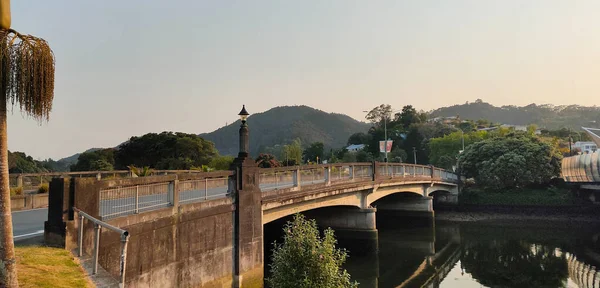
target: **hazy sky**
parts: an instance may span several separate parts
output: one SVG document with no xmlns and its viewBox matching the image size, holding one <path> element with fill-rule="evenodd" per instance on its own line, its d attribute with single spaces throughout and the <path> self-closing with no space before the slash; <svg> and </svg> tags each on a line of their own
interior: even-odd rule
<svg viewBox="0 0 600 288">
<path fill-rule="evenodd" d="M 243 103 L 250 113 L 262 112 L 274 106 L 303 104 L 329 112 L 340 112 L 362 120 L 366 110 L 385 102 L 398 109 L 407 104 L 426 110 L 480 98 L 495 105 L 541 103 L 599 105 L 600 45 L 600 1 L 503 0 L 441 1 L 352 1 L 348 0 L 328 1 L 183 1 L 131 0 L 123 1 L 29 0 L 12 2 L 13 29 L 48 40 L 56 56 L 55 100 L 50 122 L 40 126 L 34 120 L 24 119 L 17 109 L 9 119 L 9 149 L 26 152 L 36 158 L 61 158 L 92 147 L 112 147 L 135 135 L 166 130 L 193 133 L 209 132 L 235 120 Z"/>
</svg>

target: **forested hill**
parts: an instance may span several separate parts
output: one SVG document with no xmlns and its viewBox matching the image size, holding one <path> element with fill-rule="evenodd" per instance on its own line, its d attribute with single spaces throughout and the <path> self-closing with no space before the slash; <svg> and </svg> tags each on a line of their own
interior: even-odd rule
<svg viewBox="0 0 600 288">
<path fill-rule="evenodd" d="M 365 132 L 369 129 L 370 125 L 358 121 L 346 115 L 325 112 L 306 106 L 284 106 L 273 108 L 265 112 L 250 115 L 248 122 L 250 133 L 250 154 L 255 155 L 264 147 L 290 143 L 294 139 L 299 138 L 302 143 L 309 144 L 315 142 L 322 142 L 325 147 L 341 147 L 345 145 L 350 135 L 357 132 Z M 240 125 L 240 120 L 210 133 L 200 134 L 204 139 L 214 142 L 217 149 L 221 155 L 236 155 L 239 149 L 238 132 Z"/>
<path fill-rule="evenodd" d="M 460 105 L 439 108 L 429 113 L 431 118 L 441 116 L 443 117 L 458 116 L 462 119 L 468 119 L 472 120 L 487 119 L 493 122 L 505 124 L 521 125 L 536 124 L 540 127 L 551 129 L 555 129 L 564 127 L 578 129 L 583 126 L 586 127 L 595 127 L 600 124 L 600 107 L 590 107 L 574 105 L 562 106 L 556 106 L 548 104 L 542 105 L 532 104 L 520 107 L 516 106 L 505 106 L 497 107 L 478 99 L 477 101 Z"/>
</svg>

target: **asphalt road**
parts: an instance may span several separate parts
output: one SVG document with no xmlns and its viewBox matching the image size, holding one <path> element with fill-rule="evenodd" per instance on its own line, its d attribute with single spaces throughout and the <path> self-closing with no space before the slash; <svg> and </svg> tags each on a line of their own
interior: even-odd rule
<svg viewBox="0 0 600 288">
<path fill-rule="evenodd" d="M 43 235 L 44 225 L 44 221 L 47 221 L 48 209 L 46 208 L 40 208 L 42 209 L 37 209 L 12 212 L 13 232 L 13 236 L 15 242 L 24 240 L 30 238 Z"/>
</svg>

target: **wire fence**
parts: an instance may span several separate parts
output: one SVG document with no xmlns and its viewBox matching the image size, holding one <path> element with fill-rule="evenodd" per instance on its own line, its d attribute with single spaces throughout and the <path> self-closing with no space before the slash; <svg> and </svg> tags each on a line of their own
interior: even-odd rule
<svg viewBox="0 0 600 288">
<path fill-rule="evenodd" d="M 223 197 L 230 193 L 229 185 L 230 181 L 229 177 L 223 177 L 219 178 L 208 178 L 196 180 L 191 180 L 179 181 L 178 187 L 179 189 L 179 203 L 187 203 L 203 201 Z"/>
<path fill-rule="evenodd" d="M 348 181 L 352 180 L 352 170 L 351 166 L 332 166 L 329 173 L 329 179 L 331 183 L 336 183 Z"/>
<path fill-rule="evenodd" d="M 100 216 L 104 219 L 108 219 L 126 215 L 136 214 L 145 211 L 169 206 L 173 204 L 172 198 L 173 182 L 163 182 L 159 183 L 110 188 L 100 190 Z"/>
<path fill-rule="evenodd" d="M 266 191 L 270 190 L 279 189 L 289 188 L 294 186 L 295 176 L 294 177 L 295 171 L 270 171 L 264 172 L 259 174 L 259 182 L 260 186 L 259 186 L 262 191 Z"/>
<path fill-rule="evenodd" d="M 316 184 L 325 183 L 326 180 L 325 175 L 325 169 L 321 167 L 317 167 L 319 168 L 312 168 L 304 169 L 300 170 L 301 175 L 300 180 L 301 185 L 304 186 L 312 185 Z"/>
</svg>

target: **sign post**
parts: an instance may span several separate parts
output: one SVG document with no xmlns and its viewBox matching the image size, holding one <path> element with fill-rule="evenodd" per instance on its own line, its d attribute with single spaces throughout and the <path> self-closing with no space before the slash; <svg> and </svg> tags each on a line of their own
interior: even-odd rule
<svg viewBox="0 0 600 288">
<path fill-rule="evenodd" d="M 391 152 L 392 148 L 393 140 L 387 140 L 383 141 L 379 141 L 380 153 L 385 153 L 385 162 L 387 162 L 387 153 Z"/>
</svg>

